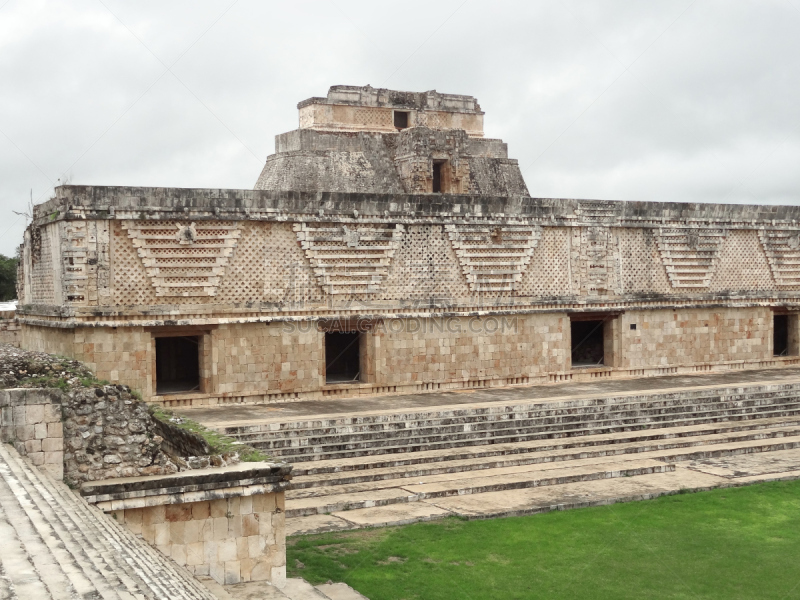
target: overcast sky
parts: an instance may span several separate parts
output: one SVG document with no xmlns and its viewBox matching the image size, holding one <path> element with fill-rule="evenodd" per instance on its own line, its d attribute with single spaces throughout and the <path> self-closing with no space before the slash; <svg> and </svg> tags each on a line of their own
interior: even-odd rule
<svg viewBox="0 0 800 600">
<path fill-rule="evenodd" d="M 476 95 L 485 113 L 485 135 L 508 141 L 510 157 L 519 159 L 531 196 L 634 200 L 797 204 L 800 193 L 800 0 L 530 1 L 526 2 L 463 0 L 389 2 L 336 0 L 315 2 L 218 1 L 0 0 L 0 252 L 10 256 L 20 242 L 25 220 L 11 211 L 25 211 L 31 192 L 35 203 L 48 199 L 59 179 L 78 184 L 252 188 L 277 134 L 297 128 L 296 102 L 311 96 L 324 96 L 331 84 L 344 84 Z"/>
</svg>

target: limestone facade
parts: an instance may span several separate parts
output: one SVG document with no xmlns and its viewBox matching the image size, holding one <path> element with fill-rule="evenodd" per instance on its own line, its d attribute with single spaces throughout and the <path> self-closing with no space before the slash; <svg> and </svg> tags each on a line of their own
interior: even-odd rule
<svg viewBox="0 0 800 600">
<path fill-rule="evenodd" d="M 60 186 L 51 200 L 37 207 L 23 244 L 18 311 L 22 346 L 77 357 L 103 378 L 133 386 L 147 399 L 176 406 L 279 401 L 347 395 L 393 393 L 786 365 L 800 362 L 800 207 L 627 202 L 529 198 L 520 174 L 501 141 L 483 138 L 483 113 L 473 97 L 334 86 L 327 96 L 300 103 L 300 129 L 277 137 L 277 153 L 268 159 L 256 190 Z M 329 377 L 332 342 L 338 333 L 349 334 L 350 371 L 342 381 Z M 179 345 L 193 371 L 184 374 L 179 361 L 162 359 Z M 576 347 L 591 339 L 595 355 L 576 355 Z M 181 390 L 160 384 L 169 368 Z M 434 177 L 445 193 L 432 192 Z"/>
</svg>

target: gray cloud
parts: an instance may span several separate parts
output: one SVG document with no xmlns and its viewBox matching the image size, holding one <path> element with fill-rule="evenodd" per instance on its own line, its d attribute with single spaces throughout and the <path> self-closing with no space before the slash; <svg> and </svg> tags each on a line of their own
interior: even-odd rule
<svg viewBox="0 0 800 600">
<path fill-rule="evenodd" d="M 797 203 L 800 198 L 800 1 L 774 1 L 552 2 L 409 1 L 402 4 L 348 1 L 273 3 L 251 1 L 158 2 L 10 0 L 0 11 L 0 253 L 11 254 L 20 240 L 24 222 L 11 212 L 24 210 L 32 189 L 34 200 L 45 201 L 57 179 L 69 176 L 73 183 L 252 188 L 276 134 L 297 127 L 296 102 L 338 84 L 365 84 L 417 91 L 430 89 L 475 95 L 486 112 L 486 135 L 506 139 L 534 196 L 710 202 Z"/>
</svg>

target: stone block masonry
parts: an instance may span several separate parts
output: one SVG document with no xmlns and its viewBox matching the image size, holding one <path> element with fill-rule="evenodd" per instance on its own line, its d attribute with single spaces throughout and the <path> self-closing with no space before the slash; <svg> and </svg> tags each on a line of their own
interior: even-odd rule
<svg viewBox="0 0 800 600">
<path fill-rule="evenodd" d="M 121 523 L 195 575 L 210 576 L 223 585 L 252 581 L 268 581 L 281 588 L 285 582 L 285 518 L 284 491 L 289 485 L 291 467 L 284 464 L 248 463 L 233 467 L 197 470 L 171 476 L 117 479 L 81 485 L 81 493 L 88 502 L 111 514 Z"/>
<path fill-rule="evenodd" d="M 11 443 L 20 454 L 29 458 L 33 464 L 44 469 L 55 478 L 61 479 L 64 473 L 63 429 L 60 392 L 54 390 L 38 389 L 9 389 L 0 391 L 0 436 L 2 442 Z"/>
<path fill-rule="evenodd" d="M 300 128 L 278 136 L 255 190 L 60 186 L 52 199 L 36 207 L 23 246 L 17 315 L 23 346 L 80 358 L 102 378 L 138 389 L 145 399 L 174 407 L 276 402 L 356 396 L 785 366 L 800 363 L 800 207 L 531 198 L 504 142 L 483 137 L 483 112 L 475 98 L 430 92 L 414 93 L 355 86 L 332 86 L 327 96 L 300 102 Z M 509 321 L 516 327 L 490 330 L 475 324 L 482 320 L 489 326 Z M 336 365 L 333 349 L 349 353 Z"/>
</svg>

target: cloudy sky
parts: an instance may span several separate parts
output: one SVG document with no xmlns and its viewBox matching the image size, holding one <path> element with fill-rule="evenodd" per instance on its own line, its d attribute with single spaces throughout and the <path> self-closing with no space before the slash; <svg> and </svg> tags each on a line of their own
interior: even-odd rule
<svg viewBox="0 0 800 600">
<path fill-rule="evenodd" d="M 486 136 L 503 138 L 520 164 L 532 196 L 637 200 L 748 203 L 799 203 L 800 191 L 800 0 L 545 1 L 413 0 L 402 2 L 216 0 L 210 1 L 0 0 L 0 253 L 11 254 L 20 241 L 25 219 L 13 213 L 24 211 L 32 194 L 34 203 L 46 200 L 59 180 L 80 184 L 252 188 L 276 135 L 297 127 L 297 101 L 324 94 L 332 83 L 475 95 L 484 109 Z"/>
</svg>

